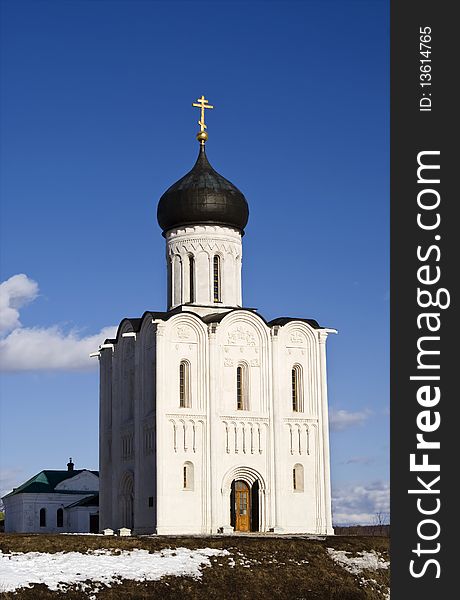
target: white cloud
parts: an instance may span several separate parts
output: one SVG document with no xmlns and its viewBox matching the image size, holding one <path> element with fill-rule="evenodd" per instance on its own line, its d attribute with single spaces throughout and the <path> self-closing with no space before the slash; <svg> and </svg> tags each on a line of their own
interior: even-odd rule
<svg viewBox="0 0 460 600">
<path fill-rule="evenodd" d="M 346 464 L 344 465 L 352 464 L 356 464 L 369 465 L 375 462 L 375 460 L 373 457 L 361 456 L 355 456 L 344 460 L 339 463 L 342 464 Z"/>
<path fill-rule="evenodd" d="M 341 410 L 331 409 L 329 413 L 329 418 L 331 429 L 337 431 L 341 431 L 350 427 L 363 424 L 367 420 L 371 413 L 368 409 L 362 411 L 352 412 Z"/>
<path fill-rule="evenodd" d="M 16 328 L 21 326 L 19 318 L 19 309 L 36 298 L 38 294 L 38 284 L 24 274 L 16 274 L 0 284 L 0 334 L 2 335 Z"/>
<path fill-rule="evenodd" d="M 332 495 L 333 513 L 333 522 L 337 525 L 346 525 L 357 524 L 364 525 L 374 524 L 377 512 L 388 516 L 390 512 L 390 488 L 387 482 L 378 481 L 367 485 L 345 486 L 334 490 Z"/>
<path fill-rule="evenodd" d="M 116 336 L 116 326 L 102 328 L 97 334 L 85 336 L 75 329 L 68 331 L 57 325 L 45 328 L 26 328 L 21 326 L 18 309 L 35 299 L 38 294 L 38 284 L 21 273 L 12 277 L 0 285 L 0 320 L 3 335 L 8 334 L 0 342 L 0 369 L 4 371 L 53 370 L 85 370 L 97 367 L 97 361 L 89 358 L 89 354 L 95 351 L 104 340 Z"/>
<path fill-rule="evenodd" d="M 4 339 L 0 341 L 0 362 L 2 371 L 51 370 L 72 370 L 91 369 L 97 365 L 97 361 L 89 358 L 89 354 L 95 351 L 106 338 L 115 337 L 116 327 L 106 327 L 96 334 L 81 338 L 76 331 L 64 332 L 57 326 L 48 328 L 19 328 L 14 330 Z"/>
</svg>

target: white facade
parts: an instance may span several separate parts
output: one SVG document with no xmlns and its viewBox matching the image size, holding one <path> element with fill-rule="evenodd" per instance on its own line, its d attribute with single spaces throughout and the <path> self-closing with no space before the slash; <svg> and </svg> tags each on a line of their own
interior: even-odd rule
<svg viewBox="0 0 460 600">
<path fill-rule="evenodd" d="M 80 507 L 72 506 L 86 498 L 92 497 L 99 489 L 99 477 L 90 471 L 82 470 L 58 484 L 54 489 L 47 492 L 29 492 L 28 489 L 34 489 L 33 486 L 26 486 L 22 492 L 19 488 L 17 493 L 14 491 L 3 498 L 5 510 L 5 533 L 62 533 L 66 532 L 85 533 L 90 531 L 91 515 L 97 518 L 99 511 L 98 506 L 84 506 Z M 45 479 L 34 478 L 40 483 Z"/>
<path fill-rule="evenodd" d="M 326 365 L 326 338 L 333 330 L 322 328 L 314 321 L 279 319 L 268 323 L 253 310 L 241 309 L 241 233 L 235 229 L 213 225 L 193 225 L 170 230 L 166 235 L 168 278 L 168 313 L 145 313 L 141 319 L 121 321 L 116 340 L 109 340 L 100 348 L 100 529 L 130 527 L 135 533 L 200 534 L 241 530 L 295 533 L 332 534 Z"/>
</svg>

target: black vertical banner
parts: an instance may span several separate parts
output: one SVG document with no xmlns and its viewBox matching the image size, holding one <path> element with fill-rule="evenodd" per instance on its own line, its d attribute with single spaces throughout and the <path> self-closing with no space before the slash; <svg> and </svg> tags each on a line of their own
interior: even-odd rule
<svg viewBox="0 0 460 600">
<path fill-rule="evenodd" d="M 460 433 L 456 415 L 460 397 L 457 380 L 460 373 L 458 310 L 458 292 L 460 241 L 459 193 L 454 182 L 460 173 L 458 143 L 458 91 L 460 27 L 454 13 L 458 8 L 454 2 L 442 0 L 395 1 L 391 2 L 391 359 L 391 534 L 392 600 L 412 598 L 441 600 L 458 596 L 459 561 L 456 541 L 459 535 L 459 496 L 460 470 L 458 466 Z"/>
</svg>

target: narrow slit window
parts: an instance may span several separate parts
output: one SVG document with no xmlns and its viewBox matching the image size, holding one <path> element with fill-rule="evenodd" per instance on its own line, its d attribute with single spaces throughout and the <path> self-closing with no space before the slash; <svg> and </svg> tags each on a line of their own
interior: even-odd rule
<svg viewBox="0 0 460 600">
<path fill-rule="evenodd" d="M 56 518 L 56 526 L 59 528 L 63 527 L 63 510 L 64 509 L 61 508 L 57 509 Z"/>
<path fill-rule="evenodd" d="M 189 301 L 194 303 L 195 299 L 195 262 L 193 256 L 189 256 Z"/>
<path fill-rule="evenodd" d="M 303 412 L 302 391 L 303 387 L 301 366 L 297 365 L 292 368 L 291 373 L 291 384 L 292 406 L 292 410 L 295 412 Z"/>
<path fill-rule="evenodd" d="M 221 301 L 221 281 L 220 272 L 221 270 L 220 257 L 216 255 L 213 260 L 213 300 L 217 303 Z"/>
<path fill-rule="evenodd" d="M 293 490 L 297 492 L 304 492 L 304 470 L 303 465 L 299 464 L 295 464 L 293 468 L 292 474 L 293 480 Z"/>
<path fill-rule="evenodd" d="M 294 368 L 291 372 L 292 397 L 292 408 L 294 412 L 298 412 L 298 393 L 297 378 L 296 369 Z"/>
<path fill-rule="evenodd" d="M 194 468 L 192 462 L 186 462 L 183 466 L 183 490 L 194 490 Z"/>
<path fill-rule="evenodd" d="M 243 375 L 243 369 L 241 366 L 237 367 L 237 409 L 242 411 L 243 407 L 243 385 L 242 381 Z"/>
<path fill-rule="evenodd" d="M 39 517 L 40 527 L 46 527 L 46 510 L 47 509 L 43 508 L 41 510 L 40 508 Z"/>
<path fill-rule="evenodd" d="M 190 407 L 190 364 L 186 361 L 181 361 L 179 369 L 179 402 L 181 408 L 185 408 Z"/>
<path fill-rule="evenodd" d="M 240 365 L 237 367 L 236 380 L 237 406 L 237 410 L 248 410 L 248 384 L 247 369 L 245 365 Z"/>
</svg>

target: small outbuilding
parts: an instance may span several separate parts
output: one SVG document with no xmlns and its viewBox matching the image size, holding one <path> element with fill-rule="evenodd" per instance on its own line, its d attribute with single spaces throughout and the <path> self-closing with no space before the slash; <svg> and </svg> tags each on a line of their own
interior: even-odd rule
<svg viewBox="0 0 460 600">
<path fill-rule="evenodd" d="M 2 498 L 5 512 L 5 532 L 16 533 L 99 533 L 99 472 L 85 469 L 75 470 L 71 458 L 65 470 L 44 470 L 13 490 Z"/>
</svg>

